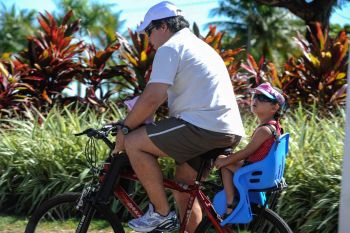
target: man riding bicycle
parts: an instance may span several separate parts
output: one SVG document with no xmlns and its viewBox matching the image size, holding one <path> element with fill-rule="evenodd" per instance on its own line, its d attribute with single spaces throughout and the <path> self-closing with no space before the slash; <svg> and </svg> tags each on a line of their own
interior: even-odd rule
<svg viewBox="0 0 350 233">
<path fill-rule="evenodd" d="M 154 229 L 163 230 L 170 230 L 177 227 L 177 220 L 175 211 L 171 211 L 164 188 L 162 172 L 157 161 L 158 157 L 168 156 L 174 159 L 177 165 L 175 178 L 180 182 L 190 184 L 194 182 L 201 160 L 200 155 L 212 149 L 237 145 L 244 134 L 244 129 L 228 72 L 222 59 L 214 49 L 193 34 L 189 29 L 189 24 L 185 19 L 181 10 L 176 7 L 173 3 L 165 1 L 155 5 L 149 9 L 137 31 L 148 35 L 150 42 L 157 51 L 153 63 L 151 77 L 144 91 L 124 120 L 122 130 L 118 131 L 116 146 L 113 153 L 117 154 L 125 149 L 134 171 L 148 194 L 150 201 L 149 209 L 144 216 L 130 221 L 128 225 L 136 231 L 147 232 Z M 146 119 L 153 115 L 160 105 L 167 100 L 168 102 L 170 117 L 152 124 L 140 127 Z M 190 222 L 186 230 L 190 233 L 194 231 L 202 218 L 202 213 L 199 205 L 196 201 L 193 206 Z M 188 198 L 188 194 L 174 192 L 174 197 L 179 208 L 180 218 L 184 216 Z"/>
</svg>

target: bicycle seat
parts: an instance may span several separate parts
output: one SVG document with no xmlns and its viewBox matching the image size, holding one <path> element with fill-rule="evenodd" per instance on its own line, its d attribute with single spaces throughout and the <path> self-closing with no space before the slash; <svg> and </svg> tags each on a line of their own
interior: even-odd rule
<svg viewBox="0 0 350 233">
<path fill-rule="evenodd" d="M 239 201 L 237 205 L 230 215 L 220 223 L 222 226 L 229 223 L 235 223 L 233 224 L 242 223 L 242 224 L 249 223 L 252 219 L 250 203 L 256 203 L 261 205 L 265 204 L 265 193 L 250 193 L 249 190 L 265 190 L 274 189 L 279 185 L 285 181 L 283 177 L 285 166 L 285 161 L 288 150 L 289 134 L 282 134 L 279 138 L 273 145 L 268 154 L 263 160 L 241 168 L 234 174 L 233 179 L 236 188 L 239 194 Z M 222 190 L 215 195 L 213 203 L 214 207 L 218 214 L 223 215 L 226 211 L 226 198 L 224 190 Z"/>
<path fill-rule="evenodd" d="M 226 147 L 222 148 L 216 148 L 205 153 L 199 156 L 202 158 L 206 160 L 212 159 L 216 159 L 219 155 L 230 155 L 228 154 L 232 153 L 233 149 L 230 147 Z"/>
</svg>

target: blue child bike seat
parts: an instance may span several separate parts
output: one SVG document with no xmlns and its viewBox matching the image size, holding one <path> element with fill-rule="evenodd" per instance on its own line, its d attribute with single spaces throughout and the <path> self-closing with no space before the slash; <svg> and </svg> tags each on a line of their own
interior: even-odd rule
<svg viewBox="0 0 350 233">
<path fill-rule="evenodd" d="M 248 223 L 252 220 L 252 216 L 250 204 L 252 202 L 258 204 L 263 205 L 265 201 L 265 192 L 249 192 L 249 190 L 263 190 L 274 189 L 284 180 L 283 176 L 285 167 L 285 161 L 288 150 L 289 135 L 288 133 L 280 136 L 277 141 L 275 141 L 267 156 L 262 160 L 241 168 L 237 170 L 233 177 L 233 181 L 240 198 L 238 203 L 230 215 L 220 223 L 222 226 L 228 223 L 238 224 L 239 223 L 244 224 Z M 215 209 L 219 215 L 223 215 L 226 211 L 226 207 L 227 205 L 225 192 L 223 189 L 214 196 L 213 204 Z M 236 191 L 235 195 L 237 195 Z"/>
</svg>

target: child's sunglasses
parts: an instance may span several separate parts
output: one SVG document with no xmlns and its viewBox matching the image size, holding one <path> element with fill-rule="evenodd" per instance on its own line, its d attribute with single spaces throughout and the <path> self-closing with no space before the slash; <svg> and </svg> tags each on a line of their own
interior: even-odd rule
<svg viewBox="0 0 350 233">
<path fill-rule="evenodd" d="M 260 101 L 261 102 L 266 102 L 277 103 L 278 101 L 274 99 L 272 99 L 263 94 L 253 94 L 252 97 L 254 99 L 256 99 Z"/>
</svg>

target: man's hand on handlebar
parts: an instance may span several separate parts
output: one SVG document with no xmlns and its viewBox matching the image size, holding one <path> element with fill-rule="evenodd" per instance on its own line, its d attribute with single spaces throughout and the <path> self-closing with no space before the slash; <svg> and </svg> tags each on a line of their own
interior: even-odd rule
<svg viewBox="0 0 350 233">
<path fill-rule="evenodd" d="M 118 126 L 118 131 L 116 136 L 116 140 L 115 147 L 112 153 L 114 155 L 116 155 L 125 150 L 124 143 L 125 136 L 120 129 L 120 126 Z"/>
</svg>

